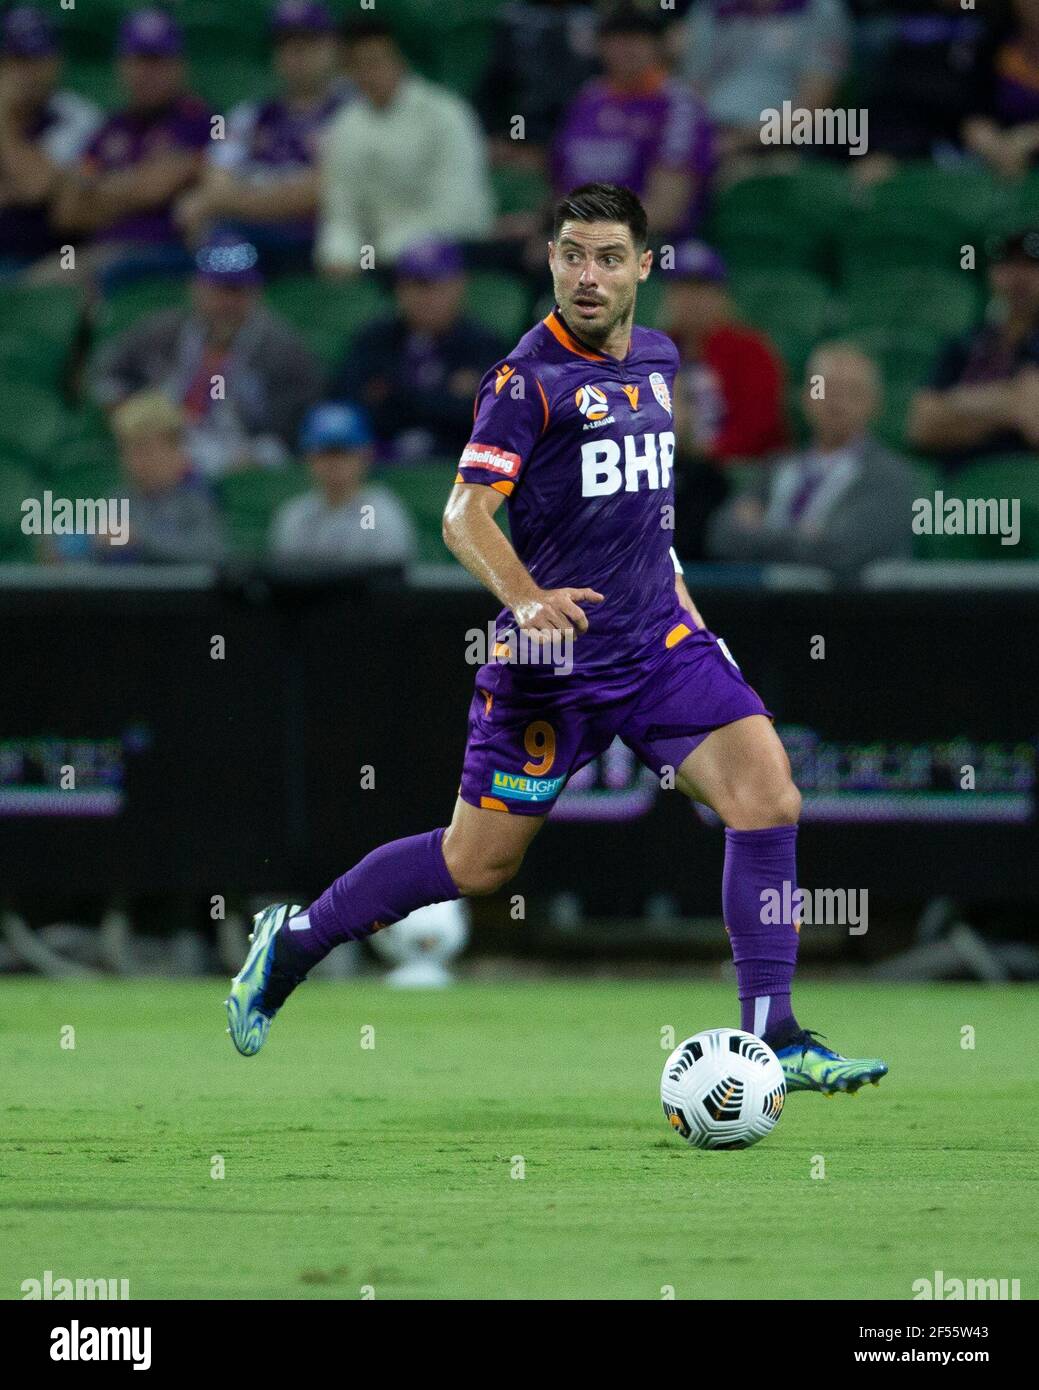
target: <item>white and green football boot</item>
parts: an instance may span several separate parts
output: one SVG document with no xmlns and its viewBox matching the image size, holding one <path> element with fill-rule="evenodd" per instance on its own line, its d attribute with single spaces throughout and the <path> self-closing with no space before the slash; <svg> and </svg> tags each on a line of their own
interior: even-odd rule
<svg viewBox="0 0 1039 1390">
<path fill-rule="evenodd" d="M 275 961 L 275 948 L 278 930 L 284 922 L 304 911 L 299 905 L 275 904 L 255 914 L 249 940 L 252 944 L 242 968 L 232 981 L 229 996 L 225 1001 L 229 1033 L 238 1052 L 244 1056 L 254 1056 L 266 1040 L 273 1018 L 291 992 L 306 977 Z"/>
<path fill-rule="evenodd" d="M 838 1093 L 855 1094 L 865 1083 L 876 1085 L 889 1069 L 881 1059 L 848 1059 L 817 1042 L 821 1035 L 802 1029 L 782 1040 L 783 1046 L 772 1046 L 785 1074 L 787 1093 L 799 1091 L 817 1091 L 829 1097 Z"/>
</svg>

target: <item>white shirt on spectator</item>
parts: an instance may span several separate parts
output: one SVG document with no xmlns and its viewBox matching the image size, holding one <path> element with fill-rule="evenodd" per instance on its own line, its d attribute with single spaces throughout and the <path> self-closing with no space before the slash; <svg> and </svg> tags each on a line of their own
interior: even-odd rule
<svg viewBox="0 0 1039 1390">
<path fill-rule="evenodd" d="M 414 528 L 406 511 L 393 493 L 377 484 L 364 485 L 347 503 L 337 507 L 330 506 L 323 494 L 315 490 L 286 502 L 274 516 L 271 533 L 271 551 L 277 558 L 345 564 L 405 563 L 414 555 L 416 547 Z"/>
<path fill-rule="evenodd" d="M 361 246 L 373 245 L 377 262 L 393 261 L 408 245 L 431 238 L 476 240 L 490 229 L 493 205 L 481 127 L 471 107 L 459 95 L 411 74 L 403 79 L 390 106 L 377 108 L 361 96 L 337 116 L 325 135 L 322 163 L 322 203 L 316 257 L 321 266 L 360 269 Z"/>
</svg>

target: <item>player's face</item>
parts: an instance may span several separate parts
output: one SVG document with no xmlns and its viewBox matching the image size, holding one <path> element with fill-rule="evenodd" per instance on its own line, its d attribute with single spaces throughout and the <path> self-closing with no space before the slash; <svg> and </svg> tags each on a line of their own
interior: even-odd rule
<svg viewBox="0 0 1039 1390">
<path fill-rule="evenodd" d="M 593 342 L 605 341 L 618 326 L 632 319 L 638 284 L 648 277 L 653 255 L 647 250 L 640 253 L 635 246 L 630 229 L 624 223 L 564 221 L 557 242 L 549 242 L 549 261 L 556 298 L 566 322 L 578 336 Z"/>
</svg>

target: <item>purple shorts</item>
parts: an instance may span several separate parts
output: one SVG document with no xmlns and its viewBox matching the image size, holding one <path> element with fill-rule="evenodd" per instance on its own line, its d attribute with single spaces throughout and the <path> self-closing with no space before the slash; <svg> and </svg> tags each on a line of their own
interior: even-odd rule
<svg viewBox="0 0 1039 1390">
<path fill-rule="evenodd" d="M 616 675 L 560 675 L 495 661 L 478 668 L 459 795 L 474 807 L 528 815 L 547 815 L 571 775 L 607 750 L 617 736 L 658 776 L 670 767 L 677 771 L 684 759 L 715 729 L 755 713 L 773 717 L 743 677 L 724 644 L 706 628 L 694 629 L 692 619 L 684 612 L 659 647 L 638 668 Z"/>
</svg>

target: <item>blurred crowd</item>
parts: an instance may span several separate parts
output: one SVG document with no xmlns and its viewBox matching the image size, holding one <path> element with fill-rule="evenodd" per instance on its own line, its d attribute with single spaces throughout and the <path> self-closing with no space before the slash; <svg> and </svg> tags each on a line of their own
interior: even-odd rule
<svg viewBox="0 0 1039 1390">
<path fill-rule="evenodd" d="M 854 182 L 875 187 L 908 160 L 1020 180 L 1039 161 L 1039 0 L 966 5 L 957 0 L 675 0 L 674 5 L 515 0 L 494 7 L 493 43 L 470 99 L 415 70 L 401 45 L 391 1 L 345 20 L 319 0 L 277 0 L 268 14 L 272 95 L 215 112 L 195 93 L 175 6 L 127 11 L 117 32 L 110 76 L 119 100 L 103 112 L 64 80 L 61 26 L 45 8 L 16 4 L 0 21 L 0 276 L 6 286 L 81 285 L 88 313 L 74 389 L 106 415 L 131 499 L 132 542 L 117 559 L 216 559 L 226 552 L 217 487 L 230 474 L 307 464 L 311 483 L 272 516 L 268 546 L 275 557 L 361 563 L 404 563 L 416 550 L 408 511 L 372 474 L 457 455 L 467 440 L 476 385 L 515 340 L 467 310 L 470 277 L 492 271 L 527 287 L 531 317 L 552 307 L 545 258 L 553 198 L 588 180 L 624 183 L 645 202 L 665 284 L 658 320 L 678 345 L 683 363 L 676 399 L 680 553 L 744 561 L 791 560 L 852 574 L 871 560 L 910 556 L 909 504 L 919 485 L 910 463 L 875 437 L 883 387 L 877 364 L 860 344 L 835 338 L 813 350 L 796 421 L 789 417 L 788 364 L 778 344 L 741 318 L 725 261 L 709 238 L 712 199 L 745 178 L 813 163 L 840 164 Z M 912 450 L 946 466 L 1039 446 L 1039 233 L 1019 227 L 990 250 L 988 312 L 977 327 L 946 345 L 908 407 L 906 437 Z M 336 364 L 322 363 L 266 297 L 279 278 L 306 275 L 342 289 L 374 278 L 389 306 L 359 327 Z M 869 111 L 868 152 L 762 144 L 762 113 L 785 105 L 812 110 L 844 105 Z M 90 315 L 129 286 L 156 275 L 189 280 L 187 301 L 146 314 L 103 343 L 90 342 Z M 105 548 L 54 539 L 45 558 L 114 558 Z M 749 461 L 754 483 L 734 493 L 730 475 Z M 496 191 L 506 185 L 534 191 L 507 208 Z"/>
</svg>

